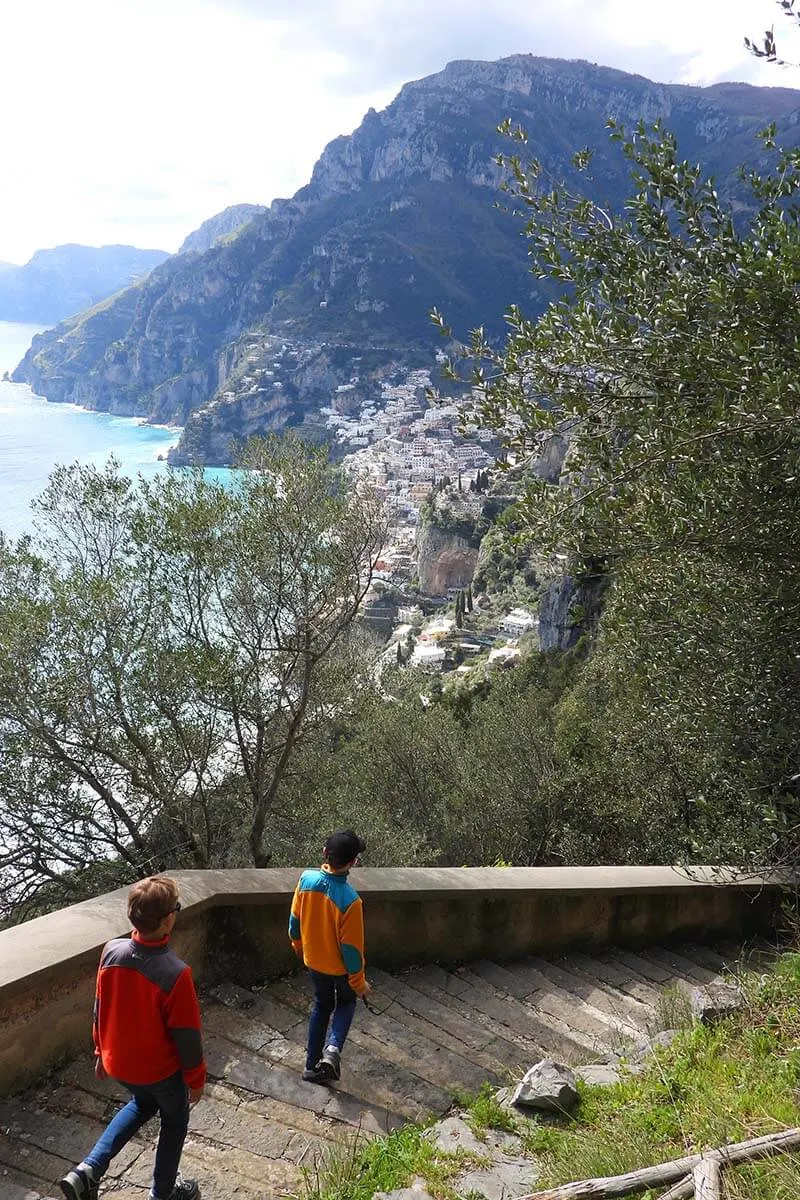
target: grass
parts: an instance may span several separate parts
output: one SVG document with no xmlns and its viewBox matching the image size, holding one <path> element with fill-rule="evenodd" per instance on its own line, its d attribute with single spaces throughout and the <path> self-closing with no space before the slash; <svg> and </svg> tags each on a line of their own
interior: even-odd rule
<svg viewBox="0 0 800 1200">
<path fill-rule="evenodd" d="M 627 1077 L 611 1088 L 584 1087 L 578 1118 L 561 1128 L 536 1124 L 523 1134 L 526 1145 L 542 1164 L 542 1187 L 578 1179 L 617 1174 L 707 1148 L 776 1131 L 800 1123 L 800 1111 L 796 1089 L 800 1080 L 800 954 L 783 955 L 769 977 L 748 976 L 742 981 L 748 1001 L 743 1012 L 713 1027 L 699 1025 L 681 1031 L 669 1046 L 657 1049 L 643 1074 Z M 789 1155 L 769 1161 L 725 1171 L 728 1200 L 796 1200 L 800 1193 L 800 1160 Z"/>
<path fill-rule="evenodd" d="M 664 987 L 660 994 L 653 1023 L 651 1032 L 683 1029 L 692 1025 L 693 1017 L 691 1002 L 687 994 L 675 986 Z"/>
<path fill-rule="evenodd" d="M 451 1153 L 438 1150 L 426 1135 L 426 1125 L 408 1125 L 383 1137 L 368 1140 L 356 1135 L 346 1149 L 334 1149 L 312 1169 L 304 1170 L 301 1200 L 370 1200 L 374 1194 L 409 1186 L 416 1177 L 424 1179 L 430 1192 L 443 1200 L 456 1200 L 456 1193 L 452 1186 L 453 1179 L 469 1165 L 483 1165 L 486 1160 L 462 1151 Z"/>
<path fill-rule="evenodd" d="M 477 1137 L 491 1127 L 520 1132 L 525 1148 L 536 1157 L 541 1170 L 541 1188 L 584 1178 L 618 1174 L 728 1142 L 739 1141 L 800 1124 L 800 953 L 783 954 L 768 975 L 750 974 L 742 979 L 747 1002 L 743 1011 L 717 1025 L 682 1028 L 669 1046 L 657 1048 L 643 1073 L 626 1076 L 613 1087 L 580 1086 L 581 1104 L 575 1118 L 563 1121 L 518 1119 L 501 1107 L 488 1087 L 474 1097 L 456 1097 Z M 408 1185 L 416 1176 L 424 1179 L 433 1196 L 453 1200 L 452 1181 L 463 1165 L 464 1156 L 444 1155 L 434 1149 L 420 1126 L 408 1126 L 388 1137 L 354 1147 L 309 1180 L 305 1200 L 369 1200 L 374 1193 Z M 724 1173 L 727 1200 L 796 1200 L 800 1195 L 800 1156 L 785 1155 L 772 1160 L 727 1169 Z M 665 1189 L 643 1194 L 644 1200 L 652 1200 Z M 686 1017 L 676 1002 L 675 1017 Z"/>
<path fill-rule="evenodd" d="M 465 1121 L 478 1139 L 484 1139 L 489 1129 L 513 1134 L 518 1132 L 518 1123 L 511 1111 L 500 1104 L 491 1085 L 487 1083 L 476 1096 L 456 1095 L 454 1098 L 458 1108 L 462 1110 Z"/>
</svg>

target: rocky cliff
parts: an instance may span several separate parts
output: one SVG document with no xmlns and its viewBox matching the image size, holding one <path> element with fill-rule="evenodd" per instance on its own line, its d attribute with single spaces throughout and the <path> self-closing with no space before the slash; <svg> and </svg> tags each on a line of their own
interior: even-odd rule
<svg viewBox="0 0 800 1200">
<path fill-rule="evenodd" d="M 566 574 L 553 577 L 541 589 L 538 607 L 540 648 L 545 651 L 554 649 L 567 650 L 575 646 L 583 634 L 595 632 L 602 611 L 604 599 L 610 581 L 608 576 L 599 571 L 588 570 L 584 573 Z"/>
<path fill-rule="evenodd" d="M 267 212 L 266 206 L 247 204 L 239 204 L 227 208 L 205 221 L 183 241 L 178 253 L 203 253 L 223 239 L 237 232 L 252 219 Z"/>
<path fill-rule="evenodd" d="M 586 144 L 596 149 L 589 185 L 604 204 L 619 207 L 628 189 L 621 155 L 611 150 L 603 127 L 609 114 L 628 122 L 663 116 L 679 137 L 684 153 L 715 172 L 721 192 L 738 196 L 738 163 L 757 159 L 756 130 L 774 118 L 781 142 L 795 146 L 800 138 L 797 91 L 729 84 L 705 89 L 664 85 L 581 62 L 563 62 L 519 55 L 495 63 L 455 62 L 438 74 L 406 85 L 385 112 L 370 111 L 354 134 L 334 140 L 323 153 L 308 184 L 289 200 L 278 200 L 236 232 L 203 252 L 173 256 L 133 289 L 37 338 L 15 376 L 52 400 L 183 423 L 198 409 L 194 454 L 202 456 L 205 442 L 218 457 L 229 433 L 258 430 L 306 420 L 324 388 L 304 387 L 287 366 L 254 395 L 252 374 L 242 369 L 241 349 L 250 339 L 256 359 L 266 359 L 275 341 L 292 346 L 310 372 L 326 377 L 318 351 L 337 360 L 330 380 L 360 376 L 355 363 L 366 353 L 428 357 L 435 338 L 427 312 L 439 306 L 460 331 L 482 324 L 498 331 L 510 301 L 534 312 L 547 301 L 528 271 L 516 218 L 494 206 L 498 174 L 493 155 L 507 146 L 494 131 L 505 115 L 532 131 L 530 150 L 541 159 L 550 178 L 574 181 L 571 154 Z"/>
<path fill-rule="evenodd" d="M 479 547 L 458 533 L 422 523 L 419 530 L 417 543 L 419 591 L 428 596 L 443 596 L 452 588 L 464 588 L 470 585 L 478 558 Z"/>
</svg>

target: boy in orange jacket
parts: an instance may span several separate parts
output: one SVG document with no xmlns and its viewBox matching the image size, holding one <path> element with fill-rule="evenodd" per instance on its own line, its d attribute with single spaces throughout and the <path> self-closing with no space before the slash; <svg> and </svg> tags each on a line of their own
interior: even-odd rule
<svg viewBox="0 0 800 1200">
<path fill-rule="evenodd" d="M 112 1075 L 131 1093 L 131 1100 L 118 1112 L 85 1159 L 59 1182 L 66 1200 L 97 1200 L 99 1183 L 110 1161 L 147 1121 L 159 1113 L 160 1125 L 150 1200 L 199 1200 L 200 1192 L 196 1181 L 178 1179 L 178 1167 L 188 1126 L 190 1106 L 201 1100 L 207 1075 L 201 1040 L 199 1006 L 190 968 L 169 947 L 168 942 L 180 907 L 177 883 L 163 875 L 139 881 L 128 893 L 128 916 L 134 930 L 129 937 L 111 940 L 103 949 L 97 977 L 93 1022 L 96 1075 L 101 1079 Z"/>
<path fill-rule="evenodd" d="M 323 1084 L 340 1077 L 340 1057 L 354 1014 L 357 997 L 368 996 L 372 990 L 364 975 L 364 933 L 362 900 L 346 877 L 366 847 L 353 829 L 333 832 L 325 843 L 323 865 L 319 868 L 304 871 L 295 889 L 289 922 L 289 936 L 294 950 L 304 961 L 312 981 L 314 994 L 308 1029 L 306 1065 L 301 1077 L 306 1081 Z"/>
</svg>

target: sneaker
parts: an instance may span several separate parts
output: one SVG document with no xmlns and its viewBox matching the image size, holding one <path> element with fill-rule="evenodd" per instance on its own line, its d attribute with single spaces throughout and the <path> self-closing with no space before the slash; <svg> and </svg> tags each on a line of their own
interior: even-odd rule
<svg viewBox="0 0 800 1200">
<path fill-rule="evenodd" d="M 319 1063 L 315 1068 L 306 1068 L 302 1073 L 302 1080 L 308 1082 L 319 1084 L 324 1084 L 330 1081 L 332 1077 L 327 1064 Z"/>
<path fill-rule="evenodd" d="M 183 1179 L 179 1176 L 173 1189 L 169 1196 L 164 1200 L 200 1200 L 201 1193 L 197 1181 L 190 1179 Z M 160 1200 L 152 1190 L 149 1194 L 150 1200 Z"/>
<path fill-rule="evenodd" d="M 330 1077 L 335 1080 L 339 1080 L 341 1075 L 340 1063 L 341 1059 L 340 1050 L 332 1044 L 325 1047 L 323 1051 L 320 1067 L 327 1066 L 330 1072 Z"/>
<path fill-rule="evenodd" d="M 95 1179 L 92 1169 L 87 1165 L 82 1163 L 68 1172 L 59 1182 L 59 1187 L 67 1200 L 98 1200 L 99 1180 Z"/>
</svg>

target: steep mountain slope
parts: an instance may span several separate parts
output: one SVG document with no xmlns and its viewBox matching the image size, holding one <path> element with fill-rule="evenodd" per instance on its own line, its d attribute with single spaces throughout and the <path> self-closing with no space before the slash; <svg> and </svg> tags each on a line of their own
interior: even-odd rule
<svg viewBox="0 0 800 1200">
<path fill-rule="evenodd" d="M 211 248 L 215 243 L 237 231 L 256 216 L 263 214 L 268 210 L 265 206 L 249 204 L 238 204 L 227 208 L 202 223 L 196 230 L 189 234 L 180 247 L 178 253 L 202 253 Z"/>
<path fill-rule="evenodd" d="M 679 137 L 682 152 L 714 172 L 722 192 L 740 200 L 737 166 L 761 158 L 755 131 L 775 119 L 780 141 L 793 146 L 800 140 L 800 93 L 728 83 L 706 89 L 666 85 L 589 64 L 515 56 L 495 63 L 455 62 L 436 75 L 408 84 L 384 112 L 370 111 L 352 136 L 336 138 L 324 151 L 308 184 L 290 200 L 277 200 L 262 214 L 203 254 L 173 256 L 135 287 L 37 339 L 15 374 L 50 399 L 184 423 L 193 410 L 223 426 L 251 432 L 300 420 L 328 397 L 338 383 L 352 379 L 360 358 L 428 361 L 436 339 L 427 315 L 432 305 L 442 308 L 460 331 L 481 323 L 499 329 L 505 308 L 514 300 L 535 311 L 546 301 L 529 273 L 517 219 L 496 206 L 498 171 L 491 157 L 509 145 L 494 132 L 505 115 L 529 130 L 531 147 L 552 179 L 574 181 L 571 154 L 587 144 L 595 150 L 590 186 L 600 201 L 617 208 L 628 191 L 623 162 L 603 130 L 608 115 L 626 122 L 663 117 Z M 207 438 L 188 428 L 193 455 L 209 458 Z"/>
<path fill-rule="evenodd" d="M 164 261 L 169 256 L 160 250 L 142 250 L 131 246 L 115 245 L 99 247 L 66 244 L 50 249 L 37 251 L 25 266 L 5 264 L 0 268 L 0 319 L 41 324 L 53 324 L 81 311 L 126 287 Z"/>
</svg>

